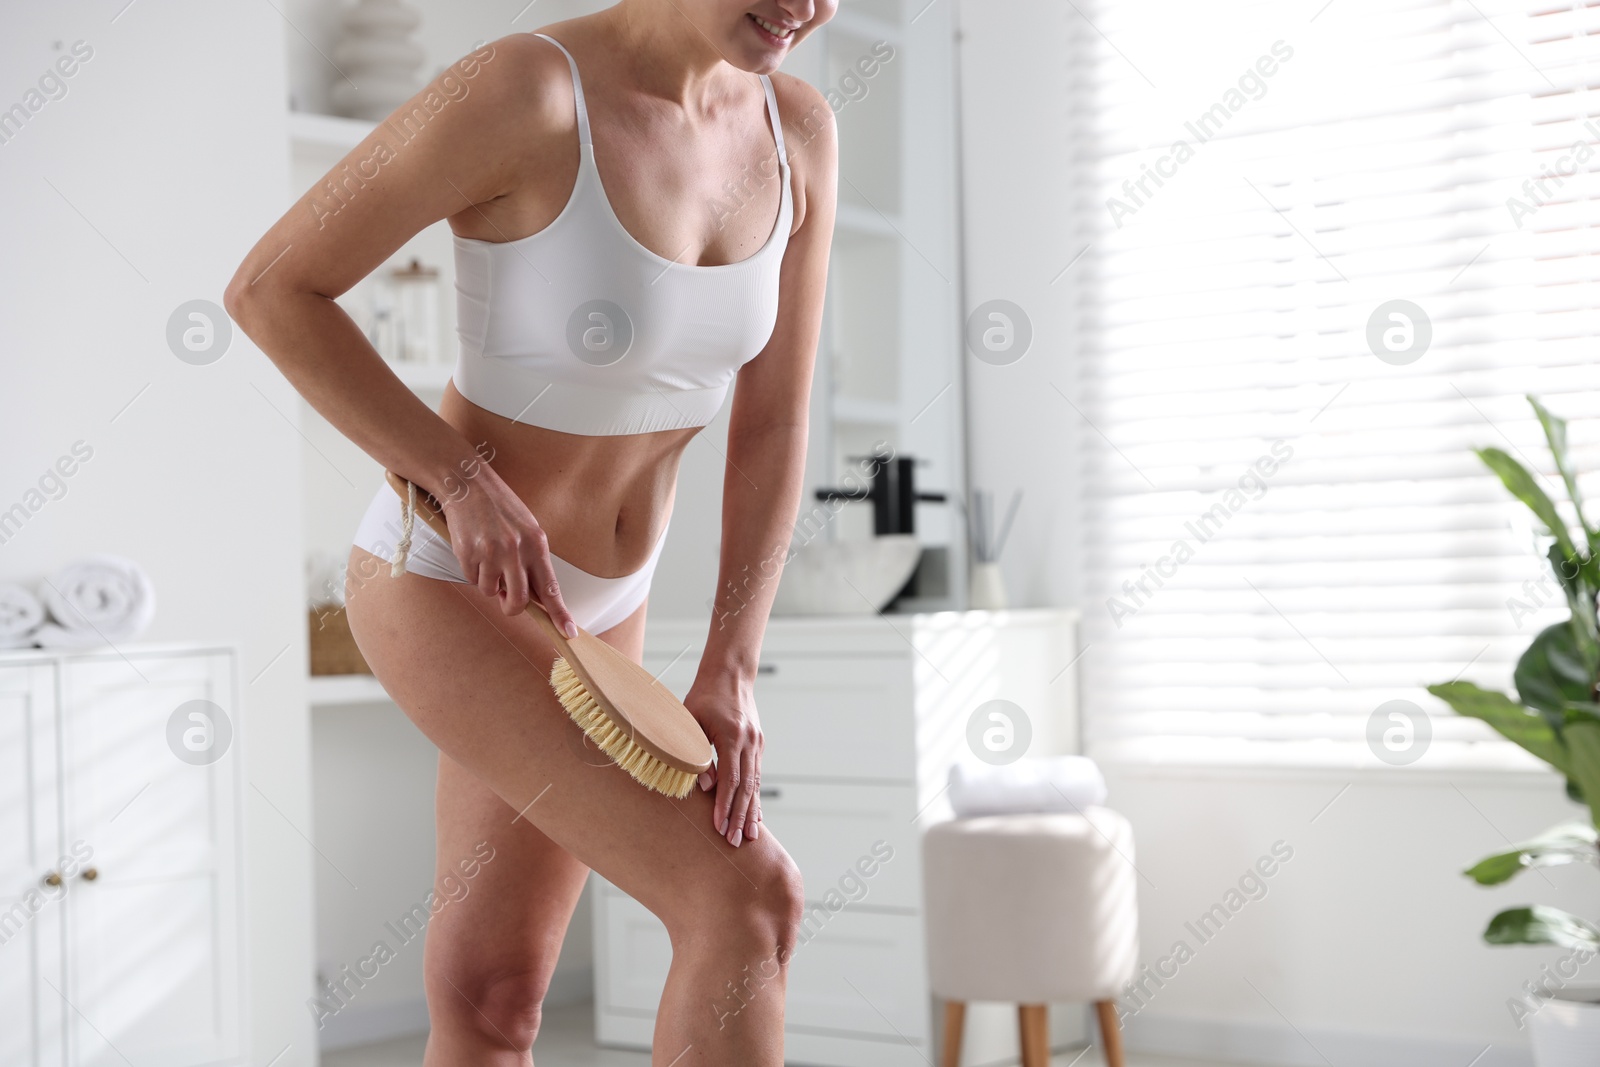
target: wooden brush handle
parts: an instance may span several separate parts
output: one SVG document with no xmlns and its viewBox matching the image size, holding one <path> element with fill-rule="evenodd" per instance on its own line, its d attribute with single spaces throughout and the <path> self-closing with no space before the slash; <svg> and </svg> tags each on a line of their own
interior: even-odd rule
<svg viewBox="0 0 1600 1067">
<path fill-rule="evenodd" d="M 420 487 L 416 487 L 416 515 L 450 545 L 450 540 L 447 522 L 440 504 L 435 498 Z M 535 597 L 531 597 L 526 611 L 536 619 L 546 633 L 557 646 L 563 656 L 572 657 L 568 639 L 557 626 L 547 607 Z M 404 502 L 408 496 L 408 481 L 391 471 L 385 471 L 386 480 Z M 579 634 L 586 633 L 579 627 Z"/>
</svg>

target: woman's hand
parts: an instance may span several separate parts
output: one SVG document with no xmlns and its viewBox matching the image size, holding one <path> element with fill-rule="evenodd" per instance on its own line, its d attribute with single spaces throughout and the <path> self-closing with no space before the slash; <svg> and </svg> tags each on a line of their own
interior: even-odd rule
<svg viewBox="0 0 1600 1067">
<path fill-rule="evenodd" d="M 547 537 L 528 507 L 484 462 L 476 465 L 469 482 L 453 484 L 452 491 L 440 496 L 449 529 L 451 545 L 465 577 L 485 595 L 497 597 L 504 615 L 513 616 L 524 611 L 532 598 L 546 607 L 557 628 L 569 638 L 577 637 L 577 624 L 563 602 L 547 545 Z"/>
<path fill-rule="evenodd" d="M 702 792 L 717 788 L 712 818 L 715 831 L 736 847 L 746 838 L 760 838 L 760 763 L 764 743 L 750 682 L 731 675 L 698 675 L 683 703 L 699 722 L 717 752 L 717 763 L 698 778 Z"/>
</svg>

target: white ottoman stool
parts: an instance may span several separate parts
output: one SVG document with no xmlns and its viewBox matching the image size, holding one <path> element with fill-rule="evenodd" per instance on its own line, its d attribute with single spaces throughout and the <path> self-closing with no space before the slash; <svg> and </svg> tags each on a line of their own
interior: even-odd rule
<svg viewBox="0 0 1600 1067">
<path fill-rule="evenodd" d="M 1053 1002 L 1095 1002 L 1108 1067 L 1123 1067 L 1122 1051 L 1114 1001 L 1119 990 L 1135 976 L 1137 953 L 1136 879 L 1131 824 L 1109 808 L 1089 807 L 1080 814 L 1050 813 L 997 815 L 959 819 L 931 825 L 923 840 L 926 945 L 932 992 L 946 1001 L 942 1067 L 958 1067 L 966 1001 L 1018 1002 L 1023 1067 L 1046 1067 L 1049 1059 L 1047 1005 Z"/>
</svg>

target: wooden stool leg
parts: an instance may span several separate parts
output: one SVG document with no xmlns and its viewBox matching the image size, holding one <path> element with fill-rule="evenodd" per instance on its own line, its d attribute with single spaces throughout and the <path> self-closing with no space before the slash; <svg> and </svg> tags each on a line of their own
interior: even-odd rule
<svg viewBox="0 0 1600 1067">
<path fill-rule="evenodd" d="M 1110 1000 L 1103 1000 L 1096 1003 L 1106 1067 L 1124 1067 L 1124 1060 L 1121 1034 L 1114 1002 Z"/>
<path fill-rule="evenodd" d="M 942 1046 L 941 1067 L 959 1067 L 964 1025 L 966 1002 L 947 1000 L 944 1007 L 944 1030 Z"/>
<path fill-rule="evenodd" d="M 1019 1018 L 1022 1058 L 1022 1067 L 1048 1067 L 1049 1057 L 1048 1008 L 1045 1004 L 1019 1005 Z"/>
</svg>

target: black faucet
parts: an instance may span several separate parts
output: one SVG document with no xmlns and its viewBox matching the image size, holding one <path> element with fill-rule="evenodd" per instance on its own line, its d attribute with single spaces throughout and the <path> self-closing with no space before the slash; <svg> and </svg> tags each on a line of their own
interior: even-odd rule
<svg viewBox="0 0 1600 1067">
<path fill-rule="evenodd" d="M 948 499 L 943 492 L 920 492 L 915 489 L 914 466 L 919 461 L 909 456 L 890 459 L 874 455 L 847 457 L 873 463 L 870 488 L 855 490 L 826 487 L 815 491 L 818 501 L 847 500 L 870 500 L 874 505 L 874 535 L 915 534 L 915 504 L 922 502 L 944 502 Z M 924 569 L 930 565 L 929 550 L 925 546 L 918 566 L 883 611 L 891 610 L 901 598 L 920 596 L 924 585 Z M 937 595 L 944 583 L 935 575 L 928 578 L 930 591 Z M 932 564 L 937 570 L 945 564 L 942 548 Z"/>
<path fill-rule="evenodd" d="M 852 460 L 871 461 L 874 465 L 870 487 L 862 490 L 827 488 L 815 490 L 818 501 L 845 500 L 872 500 L 874 507 L 874 535 L 915 533 L 915 504 L 919 502 L 945 502 L 947 498 L 943 492 L 919 492 L 914 487 L 914 466 L 919 461 L 912 457 L 899 457 L 886 461 L 879 456 L 850 456 Z"/>
</svg>

